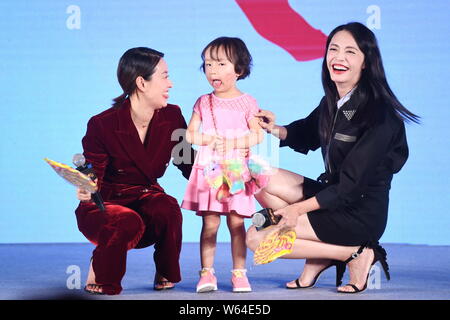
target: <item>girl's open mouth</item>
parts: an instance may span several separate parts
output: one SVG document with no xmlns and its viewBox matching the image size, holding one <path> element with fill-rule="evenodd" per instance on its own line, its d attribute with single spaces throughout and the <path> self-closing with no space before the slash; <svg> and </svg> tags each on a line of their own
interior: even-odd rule
<svg viewBox="0 0 450 320">
<path fill-rule="evenodd" d="M 214 88 L 218 88 L 222 85 L 222 81 L 217 79 L 213 79 L 212 82 L 212 84 Z"/>
</svg>

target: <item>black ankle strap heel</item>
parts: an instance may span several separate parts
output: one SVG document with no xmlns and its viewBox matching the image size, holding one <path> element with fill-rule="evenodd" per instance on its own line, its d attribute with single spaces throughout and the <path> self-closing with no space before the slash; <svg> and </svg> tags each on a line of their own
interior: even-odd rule
<svg viewBox="0 0 450 320">
<path fill-rule="evenodd" d="M 346 269 L 346 263 L 339 261 L 335 260 L 334 263 L 336 267 L 336 287 L 339 287 L 342 283 L 342 279 Z"/>
<path fill-rule="evenodd" d="M 381 265 L 388 281 L 390 278 L 389 267 L 387 261 L 387 254 L 384 248 L 382 248 L 377 242 L 374 246 L 368 243 L 363 245 L 344 262 L 345 265 L 351 261 L 355 259 L 362 253 L 365 248 L 369 248 L 373 249 L 374 253 L 374 259 L 371 265 L 372 266 L 379 261 Z M 362 289 L 360 289 L 354 284 L 346 284 L 346 286 L 350 286 L 355 290 L 351 292 L 341 291 L 337 291 L 340 293 L 347 293 L 352 294 L 362 292 L 367 288 L 368 279 L 370 274 L 370 269 L 367 275 L 366 281 Z"/>
<path fill-rule="evenodd" d="M 321 274 L 326 270 L 334 266 L 336 267 L 336 287 L 340 286 L 342 283 L 342 279 L 346 269 L 346 265 L 344 262 L 336 260 L 332 260 L 330 264 L 318 272 L 316 276 L 314 278 L 311 284 L 307 286 L 301 286 L 298 277 L 295 281 L 296 286 L 294 287 L 290 287 L 286 286 L 287 289 L 301 289 L 310 288 L 314 287 Z"/>
<path fill-rule="evenodd" d="M 382 267 L 385 274 L 387 280 L 389 281 L 390 279 L 389 267 L 387 261 L 387 254 L 384 248 L 383 248 L 378 244 L 373 248 L 375 256 L 374 261 L 372 264 L 373 265 L 378 261 L 379 261 Z"/>
</svg>

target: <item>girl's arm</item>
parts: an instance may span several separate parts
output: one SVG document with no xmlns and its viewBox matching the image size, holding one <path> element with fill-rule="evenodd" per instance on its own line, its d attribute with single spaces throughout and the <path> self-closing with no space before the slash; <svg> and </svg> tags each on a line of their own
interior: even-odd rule
<svg viewBox="0 0 450 320">
<path fill-rule="evenodd" d="M 203 134 L 199 131 L 201 124 L 201 119 L 199 115 L 195 112 L 193 112 L 191 119 L 187 128 L 186 137 L 186 139 L 188 143 L 197 145 L 202 146 L 208 145 L 212 143 L 215 139 L 215 137 L 210 135 Z"/>
<path fill-rule="evenodd" d="M 249 124 L 250 133 L 242 137 L 233 139 L 232 140 L 235 149 L 238 149 L 249 148 L 262 142 L 264 138 L 264 133 L 260 126 L 259 127 L 259 122 L 258 118 L 254 117 L 249 121 L 248 126 Z"/>
<path fill-rule="evenodd" d="M 222 137 L 217 137 L 215 143 L 215 149 L 221 154 L 225 154 L 227 150 L 240 149 L 247 149 L 262 142 L 264 138 L 264 133 L 259 124 L 259 119 L 255 117 L 249 121 L 249 125 L 250 133 L 249 133 L 242 137 L 236 138 L 226 139 Z"/>
</svg>

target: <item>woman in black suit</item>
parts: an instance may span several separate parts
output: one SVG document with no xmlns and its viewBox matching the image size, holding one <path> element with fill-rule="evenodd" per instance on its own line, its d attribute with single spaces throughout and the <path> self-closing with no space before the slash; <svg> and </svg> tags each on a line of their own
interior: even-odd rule
<svg viewBox="0 0 450 320">
<path fill-rule="evenodd" d="M 386 252 L 378 243 L 386 227 L 390 184 L 394 173 L 398 172 L 407 160 L 408 150 L 403 120 L 418 122 L 418 117 L 406 109 L 397 99 L 387 83 L 375 35 L 361 23 L 351 23 L 335 28 L 327 38 L 326 53 L 322 67 L 322 79 L 325 95 L 316 109 L 307 117 L 283 127 L 275 125 L 275 117 L 273 113 L 264 110 L 260 112 L 261 126 L 267 131 L 280 138 L 280 146 L 288 146 L 298 152 L 304 153 L 321 148 L 326 170 L 316 181 L 282 169 L 272 176 L 269 185 L 256 196 L 262 206 L 276 209 L 275 214 L 283 216 L 277 228 L 293 227 L 298 235 L 292 252 L 282 258 L 306 258 L 305 268 L 300 278 L 286 284 L 289 289 L 313 287 L 322 271 L 332 266 L 337 268 L 336 286 L 340 285 L 346 263 L 350 271 L 350 284 L 337 288 L 340 293 L 356 293 L 366 289 L 370 267 L 379 260 L 389 280 Z M 273 228 L 258 232 L 252 226 L 247 233 L 247 244 L 253 251 Z"/>
</svg>

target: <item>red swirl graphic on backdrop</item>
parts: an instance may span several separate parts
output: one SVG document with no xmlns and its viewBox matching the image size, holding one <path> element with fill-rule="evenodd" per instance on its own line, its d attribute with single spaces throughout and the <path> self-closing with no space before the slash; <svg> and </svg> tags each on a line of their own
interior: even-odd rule
<svg viewBox="0 0 450 320">
<path fill-rule="evenodd" d="M 289 53 L 298 61 L 309 61 L 323 57 L 324 53 L 327 36 L 319 30 L 314 28 L 299 14 L 291 8 L 287 0 L 235 0 L 243 11 L 257 32 L 266 39 L 281 47 Z"/>
</svg>

